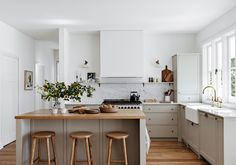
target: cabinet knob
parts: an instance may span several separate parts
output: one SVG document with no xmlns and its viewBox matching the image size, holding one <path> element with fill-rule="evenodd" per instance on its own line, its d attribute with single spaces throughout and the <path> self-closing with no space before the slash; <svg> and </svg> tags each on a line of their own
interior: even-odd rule
<svg viewBox="0 0 236 165">
<path fill-rule="evenodd" d="M 151 130 L 147 131 L 150 133 L 151 133 Z"/>
<path fill-rule="evenodd" d="M 216 118 L 215 116 L 215 120 L 218 120 L 217 116 Z"/>
<path fill-rule="evenodd" d="M 172 118 L 171 120 L 173 121 L 175 119 Z"/>
<path fill-rule="evenodd" d="M 174 130 L 170 131 L 173 133 L 174 133 Z"/>
<path fill-rule="evenodd" d="M 152 119 L 149 118 L 148 120 L 150 121 Z"/>
<path fill-rule="evenodd" d="M 208 114 L 206 113 L 203 115 L 207 118 L 208 118 Z"/>
<path fill-rule="evenodd" d="M 175 109 L 171 108 L 172 111 Z"/>
<path fill-rule="evenodd" d="M 148 108 L 148 110 L 151 110 L 151 108 Z"/>
</svg>

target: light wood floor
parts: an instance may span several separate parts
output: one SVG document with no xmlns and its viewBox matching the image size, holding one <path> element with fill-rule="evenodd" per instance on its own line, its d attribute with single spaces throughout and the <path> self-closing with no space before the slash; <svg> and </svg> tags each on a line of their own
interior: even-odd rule
<svg viewBox="0 0 236 165">
<path fill-rule="evenodd" d="M 1 150 L 0 151 L 0 165 L 15 165 L 16 163 L 16 148 L 15 143 L 12 143 L 8 145 Z"/>
<path fill-rule="evenodd" d="M 203 160 L 199 160 L 197 156 L 189 149 L 182 143 L 175 141 L 152 141 L 148 156 L 147 157 L 147 165 L 209 165 Z"/>
<path fill-rule="evenodd" d="M 174 141 L 152 141 L 150 151 L 147 158 L 147 165 L 208 165 L 207 163 L 202 160 L 198 160 L 197 156 L 182 143 L 181 143 Z M 15 143 L 12 143 L 5 147 L 4 149 L 0 150 L 0 165 L 15 165 Z"/>
</svg>

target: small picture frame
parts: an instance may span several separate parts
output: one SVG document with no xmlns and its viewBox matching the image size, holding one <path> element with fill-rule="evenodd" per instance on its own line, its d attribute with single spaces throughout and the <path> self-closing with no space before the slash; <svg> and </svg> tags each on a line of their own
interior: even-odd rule
<svg viewBox="0 0 236 165">
<path fill-rule="evenodd" d="M 88 72 L 90 73 L 87 73 L 87 81 L 90 82 L 95 82 L 96 78 L 96 73 L 92 72 Z"/>
<path fill-rule="evenodd" d="M 34 87 L 33 82 L 33 72 L 31 71 L 25 70 L 24 73 L 24 90 L 33 90 L 33 85 Z"/>
</svg>

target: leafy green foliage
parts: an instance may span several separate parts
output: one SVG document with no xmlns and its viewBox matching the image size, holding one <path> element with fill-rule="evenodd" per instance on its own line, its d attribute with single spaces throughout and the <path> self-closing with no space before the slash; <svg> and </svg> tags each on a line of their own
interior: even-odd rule
<svg viewBox="0 0 236 165">
<path fill-rule="evenodd" d="M 73 83 L 69 85 L 65 85 L 65 83 L 63 82 L 50 83 L 50 82 L 46 80 L 44 85 L 42 87 L 38 87 L 39 93 L 41 94 L 41 98 L 46 101 L 58 101 L 59 98 L 61 98 L 68 101 L 71 100 L 81 101 L 81 98 L 84 94 L 85 92 L 87 95 L 87 97 L 91 97 L 93 92 L 95 91 L 95 88 L 91 87 L 92 86 L 81 85 L 80 83 L 76 82 Z"/>
</svg>

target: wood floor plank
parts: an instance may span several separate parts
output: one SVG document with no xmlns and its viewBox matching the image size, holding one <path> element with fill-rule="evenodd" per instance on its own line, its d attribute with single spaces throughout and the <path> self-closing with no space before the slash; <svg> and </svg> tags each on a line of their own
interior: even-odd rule
<svg viewBox="0 0 236 165">
<path fill-rule="evenodd" d="M 178 141 L 152 141 L 149 153 L 147 157 L 147 165 L 209 165 L 208 163 L 203 160 L 199 160 L 196 154 L 195 154 L 188 148 L 182 143 L 176 142 Z M 0 150 L 0 165 L 15 165 L 16 163 L 16 157 L 15 153 L 16 151 L 15 147 L 15 143 L 10 143 L 12 144 L 7 145 L 4 149 Z"/>
</svg>

